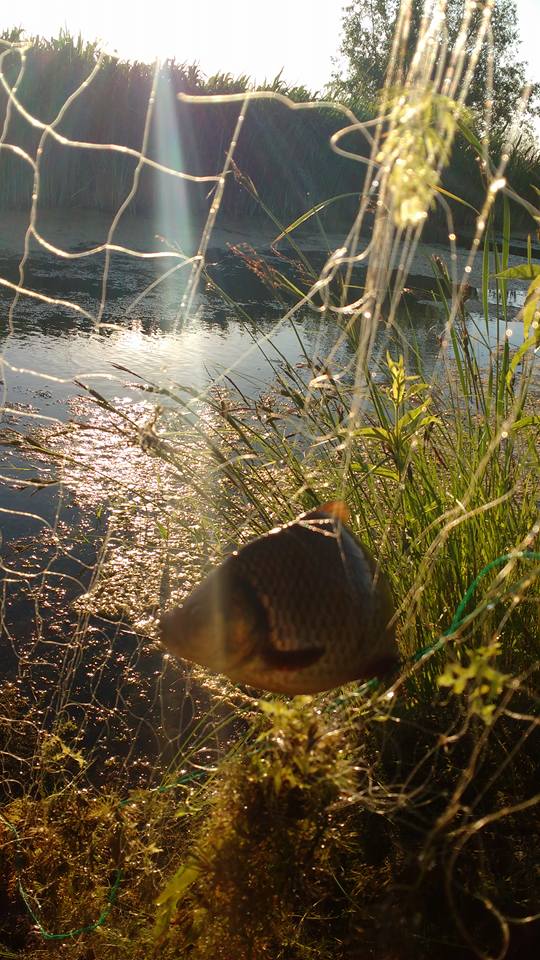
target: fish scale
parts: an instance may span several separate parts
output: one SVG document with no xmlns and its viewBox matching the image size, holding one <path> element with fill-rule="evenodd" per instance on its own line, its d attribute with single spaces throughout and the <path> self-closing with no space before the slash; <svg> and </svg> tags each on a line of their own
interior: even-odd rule
<svg viewBox="0 0 540 960">
<path fill-rule="evenodd" d="M 256 542 L 254 551 L 249 544 L 238 556 L 238 566 L 257 592 L 268 613 L 271 629 L 271 641 L 278 649 L 295 649 L 299 646 L 311 647 L 316 645 L 317 637 L 328 629 L 339 629 L 347 619 L 340 604 L 335 603 L 341 596 L 352 603 L 354 599 L 354 590 L 347 590 L 347 551 L 340 557 L 339 540 L 340 534 L 330 521 L 326 521 L 323 528 L 313 524 L 305 528 L 296 523 L 282 529 L 279 536 L 272 534 Z M 326 604 L 319 609 L 314 606 L 313 595 L 319 592 L 337 592 L 333 610 Z M 329 564 L 340 564 L 337 570 L 329 570 Z M 322 542 L 312 543 L 315 537 L 323 537 Z"/>
<path fill-rule="evenodd" d="M 398 652 L 392 620 L 393 608 L 389 587 L 369 554 L 342 520 L 347 516 L 344 503 L 327 504 L 245 545 L 215 569 L 182 606 L 162 617 L 162 640 L 172 652 L 229 675 L 233 680 L 272 691 L 295 694 L 316 692 L 385 671 L 397 662 Z"/>
</svg>

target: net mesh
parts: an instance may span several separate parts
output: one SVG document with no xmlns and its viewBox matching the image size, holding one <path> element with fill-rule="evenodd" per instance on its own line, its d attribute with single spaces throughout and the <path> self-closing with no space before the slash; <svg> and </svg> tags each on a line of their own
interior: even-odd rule
<svg viewBox="0 0 540 960">
<path fill-rule="evenodd" d="M 443 886 L 461 937 L 484 956 L 490 937 L 503 957 L 513 927 L 533 924 L 538 911 L 525 882 L 532 863 L 522 835 L 540 796 L 531 758 L 537 737 L 538 535 L 534 343 L 520 347 L 519 282 L 492 277 L 525 258 L 512 255 L 507 233 L 492 254 L 483 239 L 504 184 L 512 136 L 492 164 L 488 114 L 480 147 L 486 192 L 478 198 L 469 250 L 456 246 L 452 197 L 439 186 L 459 124 L 466 125 L 465 98 L 481 49 L 490 42 L 490 4 L 466 3 L 458 40 L 449 47 L 443 2 L 426 3 L 414 56 L 405 67 L 412 5 L 402 2 L 379 117 L 366 123 L 333 102 L 329 106 L 340 125 L 324 148 L 365 167 L 357 210 L 345 235 L 322 232 L 329 251 L 319 263 L 311 230 L 326 202 L 287 229 L 268 220 L 246 238 L 220 214 L 232 183 L 270 215 L 259 188 L 236 161 L 249 116 L 262 105 L 303 118 L 325 111 L 322 102 L 295 102 L 278 90 L 204 95 L 177 90 L 160 64 L 145 78 L 146 108 L 136 147 L 89 135 L 85 119 L 95 108 L 92 91 L 114 67 L 96 52 L 69 93 L 50 87 L 59 106 L 33 109 L 28 78 L 33 44 L 3 40 L 0 59 L 3 112 L 0 158 L 12 189 L 31 190 L 25 215 L 6 210 L 0 282 L 2 301 L 2 565 L 0 735 L 2 843 L 9 915 L 2 932 L 7 946 L 38 956 L 48 935 L 78 943 L 102 926 L 110 937 L 84 956 L 124 955 L 130 937 L 152 927 L 155 896 L 198 831 L 222 763 L 232 770 L 237 752 L 253 757 L 260 713 L 256 694 L 163 654 L 155 639 L 155 615 L 184 596 L 231 548 L 327 498 L 341 496 L 351 502 L 354 524 L 392 580 L 404 668 L 392 686 L 354 689 L 301 703 L 301 713 L 350 738 L 356 778 L 345 786 L 347 806 L 391 819 L 401 812 L 418 850 L 419 871 L 429 873 L 442 842 Z M 229 119 L 220 170 L 187 172 L 171 132 L 179 102 L 183 115 L 204 110 L 208 126 L 227 108 Z M 490 879 L 500 867 L 490 845 L 492 835 L 503 837 L 500 858 L 517 859 L 513 901 L 486 884 L 472 892 L 464 865 L 471 849 Z M 429 274 L 440 305 L 415 323 L 416 302 L 403 313 L 403 291 L 412 275 Z M 443 212 L 447 237 L 433 266 L 420 235 L 433 205 Z M 456 620 L 455 610 L 480 569 L 504 554 Z M 110 214 L 76 206 L 79 190 L 87 203 L 110 189 Z M 271 286 L 271 301 L 254 302 L 244 293 L 250 279 Z M 466 896 L 482 904 L 480 935 L 467 924 Z M 72 198 L 72 209 L 54 210 L 59 176 Z M 121 923 L 108 915 L 127 872 Z M 203 218 L 194 214 L 190 190 L 205 198 Z M 69 890 L 59 878 L 58 863 L 72 865 Z M 347 897 L 359 899 L 361 883 L 348 877 Z M 140 197 L 150 198 L 152 216 L 136 214 Z M 446 783 L 441 770 L 448 755 L 456 775 Z M 276 240 L 266 260 L 259 249 Z M 439 659 L 451 644 L 450 666 Z M 462 437 L 470 428 L 474 453 Z M 242 264 L 238 286 L 228 283 Z M 539 327 L 533 313 L 529 341 Z"/>
</svg>

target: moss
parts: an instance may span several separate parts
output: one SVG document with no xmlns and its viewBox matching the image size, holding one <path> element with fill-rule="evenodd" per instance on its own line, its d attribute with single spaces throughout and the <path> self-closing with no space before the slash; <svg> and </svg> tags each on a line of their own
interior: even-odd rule
<svg viewBox="0 0 540 960">
<path fill-rule="evenodd" d="M 352 757 L 345 736 L 309 705 L 309 698 L 297 698 L 291 703 L 263 703 L 265 727 L 253 747 L 227 764 L 213 797 L 210 812 L 188 856 L 197 876 L 180 902 L 168 935 L 182 951 L 191 945 L 193 958 L 263 958 L 327 956 L 336 937 L 334 892 L 339 888 L 334 877 L 344 845 L 340 839 L 343 815 L 339 806 L 353 790 L 354 776 Z"/>
<path fill-rule="evenodd" d="M 266 723 L 255 744 L 225 764 L 213 790 L 205 820 L 192 837 L 179 870 L 170 879 L 160 899 L 157 928 L 162 943 L 195 960 L 271 958 L 275 960 L 375 958 L 386 960 L 428 960 L 436 946 L 440 958 L 473 957 L 479 951 L 498 952 L 509 928 L 505 914 L 533 913 L 540 891 L 540 880 L 534 864 L 535 843 L 524 842 L 529 814 L 519 810 L 538 777 L 532 766 L 537 744 L 526 745 L 512 773 L 504 761 L 516 740 L 515 723 L 505 716 L 489 732 L 473 714 L 465 724 L 454 701 L 439 701 L 427 715 L 425 707 L 407 703 L 386 712 L 376 700 L 368 711 L 335 710 L 333 701 L 299 698 L 291 703 L 263 704 Z M 509 934 L 508 956 L 519 956 L 520 936 L 535 937 L 533 928 Z M 484 749 L 477 751 L 484 730 Z M 529 822 L 528 839 L 536 832 Z"/>
<path fill-rule="evenodd" d="M 178 797 L 171 792 L 139 791 L 125 804 L 111 791 L 94 792 L 72 781 L 60 791 L 43 799 L 19 798 L 0 810 L 0 885 L 3 891 L 4 908 L 0 922 L 0 944 L 10 949 L 23 948 L 25 959 L 36 960 L 69 943 L 70 957 L 85 959 L 90 956 L 104 960 L 145 955 L 153 943 L 151 931 L 155 897 L 163 880 L 163 874 L 182 854 L 183 833 L 178 820 Z M 87 932 L 70 937 L 68 932 L 88 928 Z M 104 923 L 97 922 L 104 915 Z"/>
<path fill-rule="evenodd" d="M 352 689 L 341 696 L 263 701 L 257 714 L 251 705 L 251 735 L 231 752 L 207 783 L 163 791 L 138 790 L 122 803 L 111 789 L 98 792 L 82 786 L 81 776 L 66 781 L 65 771 L 58 789 L 40 798 L 20 797 L 3 806 L 0 824 L 2 910 L 0 945 L 31 960 L 51 955 L 65 941 L 74 960 L 148 957 L 156 950 L 164 959 L 236 960 L 429 960 L 435 949 L 441 960 L 498 954 L 505 947 L 508 959 L 534 954 L 538 944 L 538 923 L 514 924 L 508 918 L 534 916 L 540 896 L 540 876 L 536 862 L 540 833 L 532 800 L 540 794 L 538 766 L 539 727 L 534 718 L 534 695 L 520 688 L 488 727 L 458 699 L 440 692 L 431 705 L 409 699 L 358 701 Z M 40 935 L 21 896 L 20 881 L 33 911 L 48 932 L 59 933 L 95 923 L 105 906 L 118 868 L 123 874 L 111 911 L 100 928 L 64 941 L 49 942 Z"/>
</svg>

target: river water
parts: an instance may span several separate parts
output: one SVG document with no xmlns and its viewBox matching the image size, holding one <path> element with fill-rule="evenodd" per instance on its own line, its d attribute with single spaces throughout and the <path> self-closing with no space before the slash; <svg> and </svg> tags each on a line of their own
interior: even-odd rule
<svg viewBox="0 0 540 960">
<path fill-rule="evenodd" d="M 44 425 L 72 420 L 77 397 L 85 396 L 84 383 L 115 404 L 141 403 L 138 376 L 160 386 L 179 384 L 203 394 L 210 385 L 234 383 L 252 398 L 272 387 L 281 358 L 301 367 L 307 359 L 325 361 L 339 335 L 334 320 L 306 307 L 291 320 L 282 320 L 290 305 L 273 299 L 254 275 L 233 255 L 217 249 L 208 252 L 209 272 L 216 284 L 226 290 L 227 299 L 209 282 L 200 284 L 187 319 L 177 321 L 185 281 L 176 280 L 150 288 L 158 275 L 152 265 L 132 257 L 113 256 L 105 298 L 105 309 L 99 329 L 88 319 L 66 307 L 22 297 L 12 309 L 13 292 L 0 288 L 1 426 L 4 448 L 0 502 L 3 543 L 35 533 L 40 517 L 47 523 L 54 523 L 58 507 L 57 490 L 28 488 L 19 482 L 33 475 L 27 452 L 22 458 L 9 442 L 15 431 L 24 434 Z M 46 254 L 33 254 L 26 269 L 26 286 L 50 297 L 63 299 L 95 315 L 101 295 L 102 257 L 65 262 Z M 398 348 L 405 351 L 409 369 L 415 364 L 414 353 L 421 355 L 423 376 L 432 380 L 445 352 L 440 348 L 445 321 L 442 305 L 431 302 L 429 290 L 423 303 L 409 305 L 409 328 L 404 319 Z M 490 351 L 507 336 L 514 350 L 523 342 L 523 324 L 514 318 L 523 301 L 524 285 L 512 284 L 506 323 L 491 291 L 491 315 L 487 325 L 474 298 L 468 302 L 467 329 L 480 364 L 486 363 Z M 0 257 L 0 276 L 17 281 L 19 257 Z M 351 350 L 345 342 L 335 357 L 334 368 L 351 360 Z M 389 344 L 388 335 L 382 331 L 378 341 L 381 354 Z M 144 290 L 145 297 L 132 306 Z"/>
</svg>

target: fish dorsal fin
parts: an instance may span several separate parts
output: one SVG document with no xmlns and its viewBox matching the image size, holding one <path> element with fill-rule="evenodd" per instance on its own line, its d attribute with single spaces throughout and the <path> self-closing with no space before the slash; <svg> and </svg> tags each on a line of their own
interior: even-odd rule
<svg viewBox="0 0 540 960">
<path fill-rule="evenodd" d="M 306 518 L 318 517 L 322 513 L 340 521 L 342 523 L 347 523 L 350 519 L 350 511 L 344 500 L 336 500 L 324 503 L 319 506 L 305 515 Z"/>
</svg>

